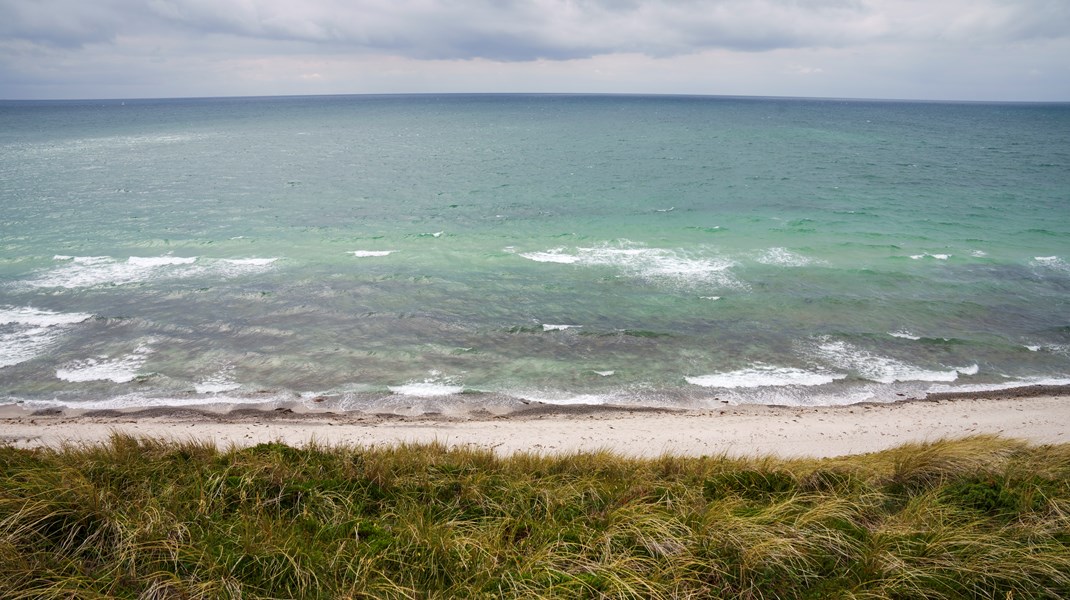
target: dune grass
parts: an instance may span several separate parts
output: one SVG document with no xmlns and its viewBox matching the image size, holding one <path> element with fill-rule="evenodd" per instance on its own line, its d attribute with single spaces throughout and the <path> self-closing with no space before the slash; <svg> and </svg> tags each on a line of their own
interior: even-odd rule
<svg viewBox="0 0 1070 600">
<path fill-rule="evenodd" d="M 988 436 L 907 446 L 875 454 L 824 460 L 733 459 L 724 457 L 631 459 L 604 452 L 554 456 L 523 454 L 499 458 L 489 451 L 428 445 L 364 448 L 291 447 L 276 443 L 223 451 L 208 444 L 165 442 L 116 436 L 107 445 L 30 450 L 0 447 L 0 597 L 5 598 L 768 598 L 1070 598 L 1070 445 L 1036 447 Z"/>
</svg>

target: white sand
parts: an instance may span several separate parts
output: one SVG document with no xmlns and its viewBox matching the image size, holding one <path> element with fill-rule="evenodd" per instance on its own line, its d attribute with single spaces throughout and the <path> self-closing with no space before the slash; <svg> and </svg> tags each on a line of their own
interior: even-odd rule
<svg viewBox="0 0 1070 600">
<path fill-rule="evenodd" d="M 9 406 L 0 415 L 0 440 L 22 448 L 101 442 L 114 432 L 155 438 L 210 440 L 220 447 L 278 441 L 297 446 L 311 441 L 329 445 L 370 445 L 436 441 L 451 445 L 471 445 L 505 453 L 520 451 L 552 453 L 607 449 L 624 455 L 655 456 L 665 453 L 684 455 L 766 455 L 823 457 L 872 452 L 907 443 L 992 433 L 1040 444 L 1070 442 L 1070 395 L 1016 395 L 1010 392 L 998 397 L 949 399 L 903 402 L 895 404 L 813 408 L 742 406 L 696 412 L 592 411 L 575 410 L 539 415 L 458 419 L 395 417 L 354 414 L 302 414 L 271 412 L 209 413 L 174 410 L 100 416 L 31 416 Z"/>
</svg>

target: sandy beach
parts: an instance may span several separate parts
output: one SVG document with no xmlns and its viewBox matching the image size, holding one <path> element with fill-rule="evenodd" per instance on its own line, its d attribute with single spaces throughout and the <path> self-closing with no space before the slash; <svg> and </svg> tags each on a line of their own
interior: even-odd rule
<svg viewBox="0 0 1070 600">
<path fill-rule="evenodd" d="M 21 448 L 104 442 L 113 433 L 164 439 L 211 441 L 221 447 L 279 441 L 292 445 L 316 444 L 363 446 L 416 442 L 487 448 L 503 454 L 516 452 L 563 453 L 604 449 L 630 456 L 685 455 L 762 455 L 827 457 L 872 452 L 907 443 L 990 434 L 1042 444 L 1070 442 L 1070 390 L 1060 387 L 1033 387 L 993 392 L 930 396 L 924 400 L 832 407 L 734 406 L 698 411 L 627 410 L 608 407 L 566 407 L 542 406 L 507 416 L 475 415 L 463 418 L 434 416 L 402 417 L 387 415 L 295 412 L 289 409 L 216 412 L 181 409 L 156 409 L 128 412 L 90 412 L 82 414 L 29 413 L 13 405 L 0 409 L 0 441 Z"/>
</svg>

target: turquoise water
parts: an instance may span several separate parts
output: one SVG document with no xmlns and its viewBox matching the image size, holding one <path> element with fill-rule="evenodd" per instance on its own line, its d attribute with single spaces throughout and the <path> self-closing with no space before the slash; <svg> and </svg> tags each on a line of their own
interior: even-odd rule
<svg viewBox="0 0 1070 600">
<path fill-rule="evenodd" d="M 90 407 L 297 402 L 320 408 L 414 412 L 516 408 L 532 402 L 704 407 L 721 401 L 796 404 L 890 401 L 931 391 L 1070 382 L 1070 105 L 922 103 L 693 97 L 459 95 L 0 103 L 0 402 Z"/>
</svg>

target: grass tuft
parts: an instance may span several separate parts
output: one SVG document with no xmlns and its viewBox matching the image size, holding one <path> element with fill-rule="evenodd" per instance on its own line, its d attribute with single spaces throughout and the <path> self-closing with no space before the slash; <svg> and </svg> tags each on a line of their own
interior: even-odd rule
<svg viewBox="0 0 1070 600">
<path fill-rule="evenodd" d="M 1070 445 L 1036 447 L 988 436 L 910 445 L 875 454 L 824 460 L 731 459 L 726 457 L 631 459 L 605 451 L 555 456 L 528 454 L 498 457 L 489 451 L 436 444 L 362 448 L 308 446 L 297 448 L 278 443 L 220 450 L 210 444 L 163 442 L 116 435 L 105 445 L 26 450 L 0 446 L 0 595 L 5 598 L 520 598 L 1070 598 Z"/>
</svg>

